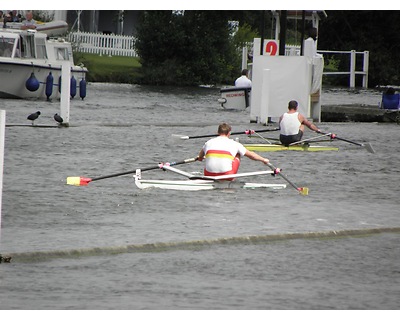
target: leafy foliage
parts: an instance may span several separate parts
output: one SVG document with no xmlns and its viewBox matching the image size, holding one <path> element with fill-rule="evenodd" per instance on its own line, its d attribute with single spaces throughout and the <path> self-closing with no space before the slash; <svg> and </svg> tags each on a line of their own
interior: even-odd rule
<svg viewBox="0 0 400 320">
<path fill-rule="evenodd" d="M 234 46 L 230 33 L 227 13 L 223 11 L 186 11 L 182 14 L 171 11 L 143 11 L 137 32 L 137 39 L 135 47 L 139 55 L 142 68 L 142 83 L 146 83 L 162 85 L 189 85 L 212 84 L 231 82 L 233 77 L 237 76 L 239 69 L 235 66 L 240 66 L 240 58 Z"/>
</svg>

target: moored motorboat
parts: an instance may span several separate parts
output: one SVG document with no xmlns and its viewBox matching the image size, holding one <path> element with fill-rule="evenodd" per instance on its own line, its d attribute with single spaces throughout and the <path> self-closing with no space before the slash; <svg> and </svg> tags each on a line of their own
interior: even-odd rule
<svg viewBox="0 0 400 320">
<path fill-rule="evenodd" d="M 8 28 L 2 28 L 0 32 L 0 98 L 20 98 L 25 99 L 34 98 L 44 98 L 51 99 L 60 97 L 61 79 L 61 72 L 63 64 L 69 64 L 71 69 L 71 98 L 77 94 L 79 89 L 79 96 L 83 99 L 86 95 L 86 73 L 89 71 L 83 66 L 75 66 L 73 61 L 72 44 L 61 39 L 48 39 L 47 34 L 34 30 L 24 30 Z"/>
<path fill-rule="evenodd" d="M 251 88 L 245 87 L 229 87 L 225 88 L 221 88 L 220 91 L 221 97 L 217 100 L 224 109 L 243 110 L 250 106 L 250 94 Z"/>
</svg>

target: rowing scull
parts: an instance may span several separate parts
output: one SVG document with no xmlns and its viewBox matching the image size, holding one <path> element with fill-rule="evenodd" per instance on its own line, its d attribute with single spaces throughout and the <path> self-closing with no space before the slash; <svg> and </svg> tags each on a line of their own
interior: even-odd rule
<svg viewBox="0 0 400 320">
<path fill-rule="evenodd" d="M 154 188 L 173 190 L 195 191 L 206 190 L 233 188 L 253 189 L 260 188 L 267 188 L 275 190 L 286 188 L 286 184 L 253 183 L 241 182 L 235 180 L 231 181 L 227 181 L 226 179 L 233 179 L 241 177 L 260 175 L 273 174 L 274 172 L 270 170 L 253 172 L 211 177 L 194 175 L 178 169 L 168 166 L 164 166 L 163 169 L 182 175 L 190 179 L 188 180 L 145 180 L 141 179 L 141 169 L 137 170 L 134 176 L 136 185 L 139 189 Z"/>
<path fill-rule="evenodd" d="M 245 147 L 249 150 L 259 152 L 264 152 L 287 151 L 303 151 L 307 152 L 328 151 L 338 151 L 339 149 L 338 147 L 328 146 L 311 145 L 307 144 L 297 145 L 286 146 L 279 144 L 244 144 Z"/>
</svg>

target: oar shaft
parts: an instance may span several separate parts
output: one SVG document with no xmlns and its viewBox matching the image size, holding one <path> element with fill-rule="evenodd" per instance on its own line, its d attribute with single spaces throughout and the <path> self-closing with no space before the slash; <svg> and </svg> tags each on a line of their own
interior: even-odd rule
<svg viewBox="0 0 400 320">
<path fill-rule="evenodd" d="M 338 137 L 334 134 L 330 134 L 331 138 L 332 139 L 336 139 L 350 143 L 358 146 L 366 148 L 367 151 L 374 154 L 375 152 L 375 151 L 370 143 L 362 144 L 363 143 L 358 143 L 353 141 Z M 326 133 L 320 132 L 321 134 L 325 134 Z"/>
<path fill-rule="evenodd" d="M 320 139 L 320 137 L 319 136 L 315 137 L 314 137 L 298 141 L 294 142 L 288 145 L 290 146 L 305 143 L 303 142 L 308 142 L 314 140 Z M 332 135 L 330 134 L 332 133 L 327 133 L 322 135 L 328 136 Z"/>
<path fill-rule="evenodd" d="M 335 136 L 335 140 L 336 139 L 350 143 L 355 145 L 362 146 L 363 148 L 364 144 L 362 144 L 352 141 L 342 138 Z"/>
<path fill-rule="evenodd" d="M 124 175 L 131 174 L 136 172 L 136 168 L 135 170 L 132 170 L 124 172 L 112 174 L 91 179 L 91 181 L 95 181 L 105 179 L 119 176 Z M 145 171 L 154 170 L 160 168 L 160 166 L 154 166 L 150 167 L 141 169 L 141 171 Z"/>
<path fill-rule="evenodd" d="M 277 173 L 293 187 L 298 191 L 301 193 L 302 188 L 299 187 L 288 179 L 286 176 L 279 171 L 279 173 Z M 275 171 L 278 169 L 270 163 L 266 164 L 273 170 Z"/>
<path fill-rule="evenodd" d="M 95 181 L 105 179 L 129 174 L 136 173 L 136 169 L 134 170 L 132 170 L 124 172 L 112 174 L 91 179 L 91 181 Z M 197 157 L 195 158 L 190 158 L 182 161 L 174 162 L 169 163 L 170 166 L 178 165 L 196 161 L 199 158 Z M 162 168 L 164 166 L 161 164 L 158 165 L 140 169 L 143 173 L 143 171 L 148 171 Z"/>
<path fill-rule="evenodd" d="M 231 135 L 248 134 L 253 134 L 257 132 L 267 132 L 278 131 L 279 129 L 280 128 L 276 128 L 274 129 L 270 129 L 256 130 L 258 131 L 252 130 L 248 130 L 237 132 L 231 132 Z M 186 139 L 184 140 L 191 139 L 202 138 L 215 137 L 219 135 L 217 134 L 206 134 L 208 135 L 190 136 L 182 136 L 181 139 Z"/>
<path fill-rule="evenodd" d="M 325 135 L 330 135 L 332 139 L 335 139 L 343 141 L 356 145 L 360 146 L 364 146 L 365 145 L 352 141 L 342 138 L 338 137 L 334 134 L 328 133 L 319 132 L 320 134 Z"/>
</svg>

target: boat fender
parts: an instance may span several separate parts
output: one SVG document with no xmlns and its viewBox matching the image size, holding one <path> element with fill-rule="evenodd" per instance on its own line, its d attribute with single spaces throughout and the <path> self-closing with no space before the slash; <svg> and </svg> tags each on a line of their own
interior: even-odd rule
<svg viewBox="0 0 400 320">
<path fill-rule="evenodd" d="M 38 90 L 38 89 L 40 85 L 39 81 L 36 78 L 33 72 L 32 72 L 30 77 L 27 80 L 25 84 L 25 85 L 28 90 L 33 92 L 34 91 Z"/>
<path fill-rule="evenodd" d="M 53 89 L 53 85 L 54 79 L 51 72 L 49 72 L 49 74 L 46 79 L 46 88 L 45 92 L 48 100 L 52 94 Z"/>
<path fill-rule="evenodd" d="M 72 98 L 74 98 L 76 94 L 77 87 L 77 83 L 75 78 L 76 77 L 72 76 L 70 82 L 70 94 Z"/>
<path fill-rule="evenodd" d="M 83 100 L 86 96 L 86 80 L 84 78 L 80 81 L 79 86 L 80 94 L 80 98 Z"/>
</svg>

